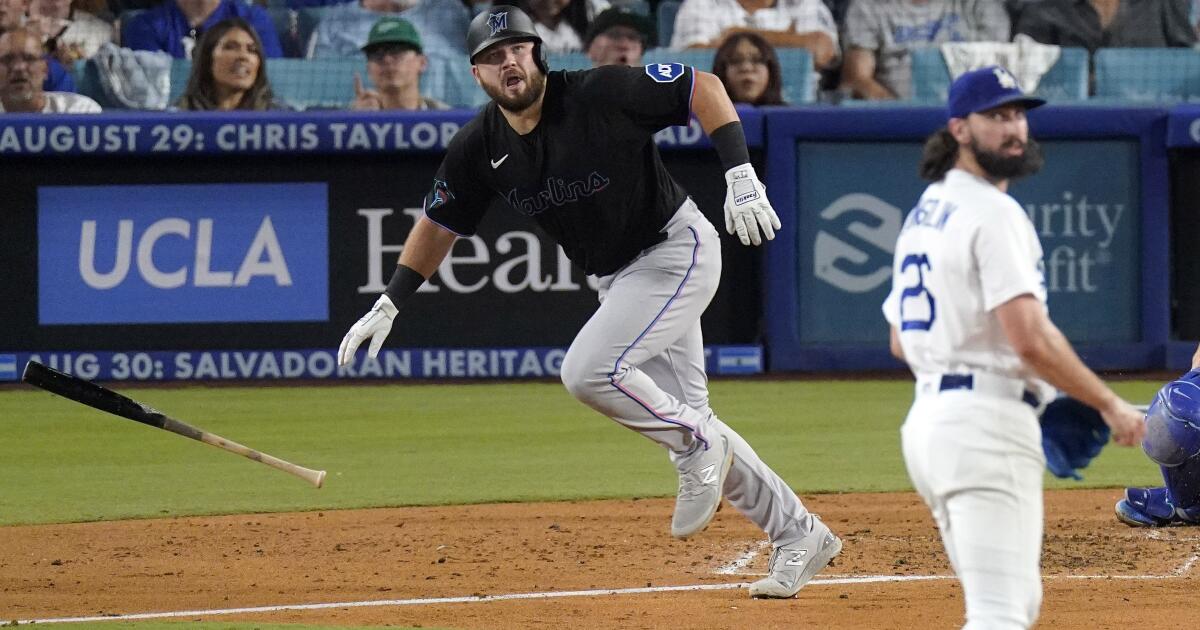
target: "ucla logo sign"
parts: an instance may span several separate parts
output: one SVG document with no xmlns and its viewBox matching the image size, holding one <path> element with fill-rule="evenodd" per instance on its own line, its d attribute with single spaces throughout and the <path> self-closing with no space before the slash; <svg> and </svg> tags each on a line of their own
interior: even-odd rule
<svg viewBox="0 0 1200 630">
<path fill-rule="evenodd" d="M 818 214 L 824 225 L 817 233 L 813 247 L 813 274 L 822 281 L 847 293 L 867 293 L 890 281 L 892 256 L 901 225 L 903 213 L 900 209 L 872 195 L 860 193 L 851 193 L 838 198 Z"/>
<path fill-rule="evenodd" d="M 267 321 L 324 321 L 328 319 L 328 195 L 325 184 L 210 184 L 202 185 L 47 187 L 39 189 L 38 226 L 39 324 L 156 323 Z"/>
</svg>

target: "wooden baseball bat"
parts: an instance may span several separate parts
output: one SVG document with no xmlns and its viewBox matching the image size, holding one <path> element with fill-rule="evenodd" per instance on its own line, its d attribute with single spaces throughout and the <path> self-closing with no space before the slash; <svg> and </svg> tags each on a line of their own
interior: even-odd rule
<svg viewBox="0 0 1200 630">
<path fill-rule="evenodd" d="M 102 411 L 168 431 L 206 443 L 297 476 L 320 488 L 326 475 L 325 471 L 312 470 L 263 453 L 173 418 L 149 406 L 89 381 L 55 370 L 35 361 L 29 361 L 24 369 L 22 380 L 37 387 Z"/>
</svg>

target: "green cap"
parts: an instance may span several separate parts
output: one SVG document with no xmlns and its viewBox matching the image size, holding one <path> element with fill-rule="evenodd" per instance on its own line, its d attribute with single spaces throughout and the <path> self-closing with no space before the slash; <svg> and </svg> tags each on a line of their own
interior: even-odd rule
<svg viewBox="0 0 1200 630">
<path fill-rule="evenodd" d="M 385 17 L 378 20 L 373 26 L 370 32 L 366 44 L 360 49 L 365 53 L 377 45 L 394 43 L 411 46 L 419 52 L 423 52 L 422 42 L 416 29 L 411 22 L 399 17 Z"/>
</svg>

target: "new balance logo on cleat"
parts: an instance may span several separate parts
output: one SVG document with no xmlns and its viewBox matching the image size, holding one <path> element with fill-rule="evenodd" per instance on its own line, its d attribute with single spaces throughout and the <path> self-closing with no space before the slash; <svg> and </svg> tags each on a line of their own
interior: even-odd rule
<svg viewBox="0 0 1200 630">
<path fill-rule="evenodd" d="M 792 556 L 785 562 L 786 566 L 803 566 L 805 562 L 808 551 L 805 548 L 794 552 Z"/>
<path fill-rule="evenodd" d="M 678 538 L 687 538 L 703 530 L 712 519 L 720 505 L 724 483 L 733 459 L 733 452 L 727 438 L 722 435 L 706 449 L 699 448 L 680 463 L 679 488 L 671 527 L 672 535 Z"/>
<path fill-rule="evenodd" d="M 841 550 L 841 541 L 822 523 L 818 520 L 810 533 L 797 543 L 796 547 L 775 547 L 768 563 L 768 576 L 749 585 L 750 595 L 754 598 L 790 598 L 795 596 L 817 573 L 830 564 L 832 560 Z"/>
</svg>

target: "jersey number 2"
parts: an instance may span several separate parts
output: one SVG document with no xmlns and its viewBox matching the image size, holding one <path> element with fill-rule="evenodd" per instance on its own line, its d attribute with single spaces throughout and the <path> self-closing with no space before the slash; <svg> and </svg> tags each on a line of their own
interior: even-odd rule
<svg viewBox="0 0 1200 630">
<path fill-rule="evenodd" d="M 901 331 L 914 330 L 920 330 L 929 331 L 936 317 L 936 300 L 924 285 L 923 272 L 922 268 L 927 270 L 932 267 L 926 254 L 910 254 L 903 259 L 901 266 L 902 272 L 911 266 L 916 267 L 916 284 L 904 288 L 901 296 L 900 307 Z M 906 318 L 904 305 L 906 300 L 919 298 L 923 296 L 928 302 L 928 319 L 912 319 Z"/>
</svg>

